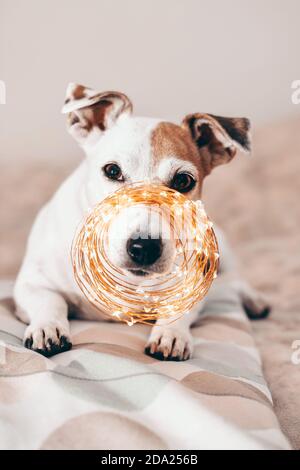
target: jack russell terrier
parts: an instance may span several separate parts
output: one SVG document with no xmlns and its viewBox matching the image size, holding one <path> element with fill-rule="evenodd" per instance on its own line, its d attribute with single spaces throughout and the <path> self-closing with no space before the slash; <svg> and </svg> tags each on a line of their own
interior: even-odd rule
<svg viewBox="0 0 300 470">
<path fill-rule="evenodd" d="M 72 313 L 78 318 L 96 320 L 100 314 L 86 300 L 74 279 L 70 254 L 71 245 L 76 229 L 90 208 L 124 184 L 145 181 L 160 182 L 184 194 L 192 200 L 200 199 L 204 178 L 217 166 L 231 161 L 239 149 L 246 152 L 250 151 L 249 120 L 244 118 L 228 118 L 199 113 L 187 115 L 180 125 L 151 118 L 132 117 L 132 105 L 127 96 L 118 92 L 98 92 L 78 84 L 69 84 L 66 99 L 62 112 L 67 114 L 68 130 L 85 152 L 86 158 L 59 188 L 52 198 L 39 212 L 30 234 L 26 255 L 16 281 L 14 292 L 17 316 L 28 325 L 25 332 L 24 346 L 47 356 L 71 349 L 71 342 L 68 318 Z M 164 272 L 168 267 L 174 247 L 170 245 L 171 241 L 157 237 L 155 226 L 147 224 L 147 208 L 134 212 L 130 207 L 126 215 L 111 226 L 111 257 L 116 265 L 128 271 L 138 285 L 142 277 Z M 190 313 L 170 324 L 159 320 L 152 328 L 145 352 L 158 359 L 185 360 L 192 356 L 193 344 L 190 328 L 204 307 L 202 301 Z M 220 275 L 216 281 L 216 290 L 221 279 L 230 279 L 230 286 L 237 294 L 247 313 L 257 317 L 267 314 L 268 308 L 263 297 L 240 279 L 234 264 L 232 255 L 221 232 L 216 229 L 220 252 Z M 147 238 L 133 238 L 136 228 L 141 226 Z"/>
</svg>

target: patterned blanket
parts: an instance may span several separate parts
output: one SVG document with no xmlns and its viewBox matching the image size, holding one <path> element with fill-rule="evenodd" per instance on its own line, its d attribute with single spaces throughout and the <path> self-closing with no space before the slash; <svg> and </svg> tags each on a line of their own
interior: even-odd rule
<svg viewBox="0 0 300 470">
<path fill-rule="evenodd" d="M 238 305 L 228 299 L 208 303 L 205 314 L 193 329 L 195 352 L 193 359 L 185 362 L 160 362 L 145 355 L 143 350 L 150 327 L 142 325 L 132 326 L 103 322 L 71 321 L 73 349 L 49 359 L 22 347 L 22 338 L 25 326 L 14 317 L 10 285 L 2 283 L 0 289 L 0 413 L 0 448 L 5 449 L 228 449 L 288 449 L 289 444 L 281 432 L 273 410 L 271 396 L 262 374 L 260 358 L 253 342 L 250 324 Z"/>
</svg>

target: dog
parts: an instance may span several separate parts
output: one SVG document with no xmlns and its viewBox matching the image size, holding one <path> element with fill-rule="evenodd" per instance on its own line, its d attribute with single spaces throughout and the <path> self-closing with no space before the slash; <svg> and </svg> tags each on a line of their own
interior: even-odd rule
<svg viewBox="0 0 300 470">
<path fill-rule="evenodd" d="M 98 320 L 101 313 L 88 303 L 74 280 L 70 252 L 72 241 L 77 228 L 89 209 L 124 184 L 140 181 L 159 182 L 185 194 L 191 200 L 201 199 L 203 181 L 216 166 L 230 162 L 238 151 L 250 152 L 250 121 L 245 118 L 228 118 L 202 113 L 188 114 L 179 125 L 157 119 L 132 116 L 132 103 L 125 94 L 118 92 L 99 92 L 78 84 L 70 84 L 67 89 L 65 102 L 62 111 L 67 117 L 68 130 L 85 152 L 86 157 L 80 165 L 64 182 L 51 199 L 40 211 L 30 233 L 25 257 L 15 283 L 14 294 L 17 317 L 27 324 L 24 339 L 24 346 L 49 357 L 72 347 L 68 317 L 73 316 L 85 319 Z M 128 272 L 138 286 L 144 276 L 151 276 L 168 270 L 174 248 L 171 241 L 162 239 L 157 233 L 157 227 L 147 224 L 147 209 L 139 210 L 129 208 L 123 217 L 112 224 L 110 255 L 115 264 Z M 173 360 L 186 360 L 193 356 L 193 342 L 190 328 L 201 313 L 204 302 L 200 302 L 190 313 L 170 324 L 163 320 L 157 321 L 151 330 L 145 349 L 146 353 L 158 359 Z M 220 251 L 220 279 L 230 279 L 231 286 L 249 314 L 255 317 L 264 316 L 269 310 L 263 297 L 241 280 L 234 263 L 234 259 L 223 234 L 216 228 Z M 141 238 L 135 236 L 138 225 L 146 236 Z"/>
</svg>

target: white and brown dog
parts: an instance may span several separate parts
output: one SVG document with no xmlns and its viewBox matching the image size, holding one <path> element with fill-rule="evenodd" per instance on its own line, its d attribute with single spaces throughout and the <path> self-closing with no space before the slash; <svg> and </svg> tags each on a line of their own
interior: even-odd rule
<svg viewBox="0 0 300 470">
<path fill-rule="evenodd" d="M 239 150 L 250 151 L 249 122 L 246 118 L 227 118 L 204 114 L 193 114 L 186 116 L 180 125 L 155 119 L 133 117 L 131 101 L 124 94 L 116 92 L 98 92 L 80 85 L 70 84 L 67 90 L 67 96 L 62 112 L 68 114 L 68 130 L 85 151 L 86 159 L 61 186 L 50 201 L 42 209 L 36 219 L 29 238 L 27 252 L 16 282 L 14 294 L 18 317 L 29 325 L 25 331 L 24 345 L 47 356 L 71 348 L 71 342 L 68 318 L 70 311 L 76 312 L 77 317 L 87 319 L 99 319 L 99 313 L 85 300 L 74 279 L 70 257 L 70 248 L 76 228 L 91 207 L 127 182 L 154 181 L 169 186 L 195 200 L 200 198 L 204 178 L 218 165 L 229 162 Z M 138 285 L 142 276 L 165 272 L 168 268 L 173 248 L 170 240 L 165 240 L 157 236 L 155 224 L 148 225 L 146 209 L 137 211 L 129 209 L 125 216 L 127 223 L 121 218 L 111 227 L 111 256 L 115 264 L 128 271 Z M 200 303 L 191 313 L 169 325 L 162 321 L 153 326 L 146 348 L 147 353 L 161 359 L 185 360 L 191 357 L 193 345 L 189 328 L 201 311 Z M 228 250 L 223 235 L 217 232 L 221 252 L 220 278 L 229 275 L 240 298 L 247 310 L 258 316 L 267 310 L 264 301 L 250 286 L 240 281 L 232 261 L 232 255 Z M 136 227 L 142 228 L 147 237 L 135 238 Z"/>
</svg>

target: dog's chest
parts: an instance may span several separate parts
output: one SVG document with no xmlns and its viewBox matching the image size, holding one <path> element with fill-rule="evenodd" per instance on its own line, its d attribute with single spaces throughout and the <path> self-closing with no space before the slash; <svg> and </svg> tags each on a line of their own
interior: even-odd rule
<svg viewBox="0 0 300 470">
<path fill-rule="evenodd" d="M 68 303 L 69 307 L 69 314 L 70 318 L 86 320 L 95 321 L 101 321 L 110 320 L 110 318 L 102 311 L 93 306 L 85 297 L 79 290 L 78 293 L 70 292 L 65 292 L 64 295 Z"/>
</svg>

